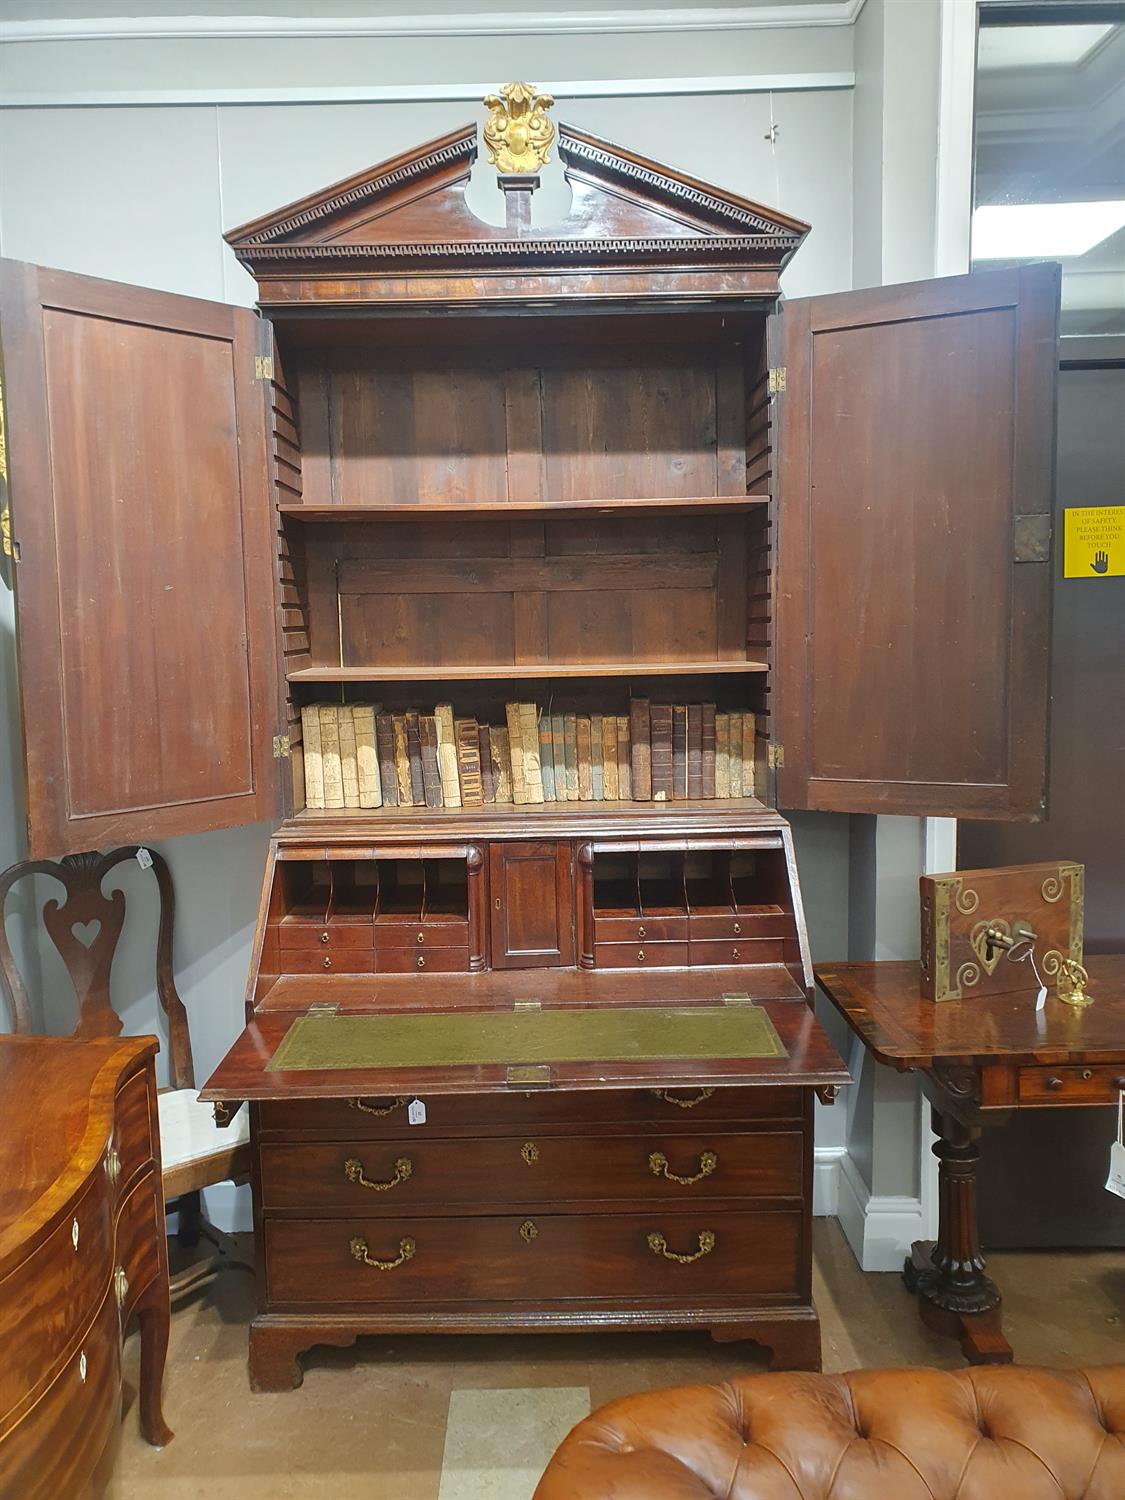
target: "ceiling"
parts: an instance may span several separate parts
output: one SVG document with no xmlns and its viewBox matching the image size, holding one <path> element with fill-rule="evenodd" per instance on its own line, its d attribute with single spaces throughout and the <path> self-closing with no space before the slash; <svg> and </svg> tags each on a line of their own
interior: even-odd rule
<svg viewBox="0 0 1125 1500">
<path fill-rule="evenodd" d="M 1125 23 L 1092 25 L 983 26 L 980 32 L 976 97 L 975 200 L 977 204 L 1125 200 Z M 1084 254 L 1063 260 L 1063 333 L 1096 334 L 1125 332 L 1125 228 Z"/>
</svg>

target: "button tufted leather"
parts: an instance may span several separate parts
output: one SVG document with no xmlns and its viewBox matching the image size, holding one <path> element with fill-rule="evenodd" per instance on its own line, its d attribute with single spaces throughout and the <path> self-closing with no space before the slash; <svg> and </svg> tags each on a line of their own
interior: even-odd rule
<svg viewBox="0 0 1125 1500">
<path fill-rule="evenodd" d="M 560 1446 L 535 1492 L 534 1500 L 1042 1500 L 1122 1500 L 1125 1495 L 1125 1365 L 1078 1371 L 985 1366 L 949 1372 L 926 1369 L 871 1370 L 837 1375 L 787 1374 L 750 1375 L 722 1385 L 687 1387 L 632 1396 L 605 1406 L 580 1423 Z"/>
</svg>

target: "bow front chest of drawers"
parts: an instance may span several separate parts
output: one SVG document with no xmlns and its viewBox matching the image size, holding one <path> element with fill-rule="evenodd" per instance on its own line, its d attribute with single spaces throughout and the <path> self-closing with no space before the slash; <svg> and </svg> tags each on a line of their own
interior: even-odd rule
<svg viewBox="0 0 1125 1500">
<path fill-rule="evenodd" d="M 139 1316 L 142 1342 L 140 1402 L 141 1432 L 158 1446 L 172 1438 L 162 1416 L 160 1393 L 168 1334 L 169 1292 L 154 1075 L 155 1038 L 82 1040 L 12 1036 L 0 1038 L 0 1094 L 5 1102 L 5 1127 L 0 1139 L 0 1494 L 23 1500 L 82 1500 L 102 1494 L 116 1451 L 121 1415 L 121 1342 L 134 1312 Z"/>
</svg>

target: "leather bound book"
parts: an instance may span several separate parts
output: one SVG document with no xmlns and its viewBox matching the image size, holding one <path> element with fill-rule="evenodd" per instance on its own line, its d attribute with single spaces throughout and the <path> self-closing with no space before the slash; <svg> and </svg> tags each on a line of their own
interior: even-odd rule
<svg viewBox="0 0 1125 1500">
<path fill-rule="evenodd" d="M 700 703 L 687 706 L 687 795 L 689 799 L 700 799 L 704 796 L 703 787 L 703 707 Z"/>
<path fill-rule="evenodd" d="M 394 736 L 392 716 L 389 712 L 381 712 L 376 715 L 375 721 L 376 743 L 384 804 L 388 806 L 398 806 L 400 801 L 394 747 Z"/>
<path fill-rule="evenodd" d="M 486 804 L 492 804 L 496 802 L 497 773 L 492 761 L 491 744 L 491 729 L 486 725 L 478 725 L 478 736 L 483 797 Z"/>
<path fill-rule="evenodd" d="M 616 722 L 617 730 L 618 795 L 620 800 L 633 800 L 631 757 L 631 721 L 629 716 L 618 716 Z"/>
<path fill-rule="evenodd" d="M 607 715 L 602 717 L 602 744 L 603 794 L 604 800 L 611 801 L 618 800 L 620 795 L 618 773 L 617 722 L 616 716 Z"/>
<path fill-rule="evenodd" d="M 632 699 L 630 704 L 629 725 L 631 764 L 632 800 L 645 801 L 653 799 L 651 747 L 651 716 L 649 699 Z"/>
<path fill-rule="evenodd" d="M 520 718 L 520 705 L 516 703 L 507 703 L 505 707 L 511 763 L 512 797 L 515 805 L 525 805 L 528 801 L 525 774 L 525 769 Z"/>
<path fill-rule="evenodd" d="M 593 801 L 592 766 L 592 728 L 591 719 L 587 716 L 578 716 L 576 723 L 576 741 L 579 801 Z"/>
<path fill-rule="evenodd" d="M 740 798 L 742 794 L 742 714 L 732 712 L 730 716 L 729 741 L 729 794 L 731 798 Z"/>
<path fill-rule="evenodd" d="M 555 770 L 555 795 L 558 802 L 570 801 L 570 796 L 566 773 L 565 730 L 565 715 L 554 713 L 551 717 L 552 735 L 552 759 Z"/>
<path fill-rule="evenodd" d="M 674 795 L 673 782 L 673 717 L 672 706 L 667 704 L 652 704 L 650 711 L 650 758 L 651 800 L 658 802 L 672 801 Z"/>
<path fill-rule="evenodd" d="M 591 752 L 592 798 L 596 801 L 604 800 L 603 732 L 603 715 L 596 714 L 591 716 L 590 724 L 591 734 Z"/>
<path fill-rule="evenodd" d="M 540 770 L 545 801 L 558 801 L 555 781 L 551 717 L 544 713 L 539 716 L 537 730 Z"/>
<path fill-rule="evenodd" d="M 324 791 L 324 805 L 326 809 L 339 809 L 345 806 L 342 776 L 337 710 L 335 705 L 321 705 L 319 710 L 322 756 L 322 771 Z"/>
<path fill-rule="evenodd" d="M 519 708 L 521 746 L 522 744 L 526 801 L 531 804 L 540 804 L 545 802 L 539 751 L 538 710 L 534 703 L 520 703 Z"/>
<path fill-rule="evenodd" d="M 396 714 L 392 716 L 395 768 L 399 794 L 399 806 L 414 806 L 408 747 L 406 720 L 404 715 Z"/>
<path fill-rule="evenodd" d="M 756 764 L 755 760 L 756 740 L 756 721 L 754 713 L 743 713 L 742 746 L 742 784 L 743 796 L 752 797 L 756 795 Z"/>
<path fill-rule="evenodd" d="M 305 705 L 301 710 L 302 738 L 306 807 L 312 809 L 324 809 L 324 792 L 319 709 L 319 705 Z"/>
<path fill-rule="evenodd" d="M 359 804 L 361 808 L 375 808 L 382 805 L 381 782 L 376 746 L 374 708 L 369 704 L 357 704 L 352 706 L 352 713 L 356 743 Z"/>
<path fill-rule="evenodd" d="M 483 793 L 478 726 L 475 718 L 455 719 L 455 734 L 462 805 L 466 807 L 483 806 Z"/>
<path fill-rule="evenodd" d="M 729 757 L 730 747 L 730 714 L 724 712 L 715 714 L 715 797 L 728 800 L 730 793 Z"/>
<path fill-rule="evenodd" d="M 425 787 L 421 756 L 420 715 L 415 712 L 410 712 L 405 715 L 411 793 L 414 806 L 426 806 Z"/>
<path fill-rule="evenodd" d="M 357 748 L 352 710 L 350 705 L 342 704 L 337 707 L 337 717 L 340 748 L 341 770 L 345 807 L 355 809 L 360 807 L 357 755 Z"/>
<path fill-rule="evenodd" d="M 701 772 L 701 796 L 706 799 L 713 799 L 716 795 L 716 713 L 715 704 L 704 704 L 700 706 Z M 690 751 L 691 724 L 689 720 L 689 783 L 691 774 Z"/>
<path fill-rule="evenodd" d="M 577 742 L 577 715 L 567 713 L 564 717 L 565 761 L 568 793 L 568 800 L 576 802 L 579 798 L 578 757 Z"/>
<path fill-rule="evenodd" d="M 489 728 L 490 749 L 493 770 L 496 780 L 496 792 L 495 801 L 499 804 L 513 804 L 512 781 L 512 762 L 508 728 Z"/>
<path fill-rule="evenodd" d="M 440 808 L 444 805 L 439 765 L 436 719 L 431 715 L 419 715 L 419 730 L 425 806 L 429 808 Z"/>
<path fill-rule="evenodd" d="M 688 793 L 688 711 L 686 705 L 673 705 L 671 710 L 672 714 L 672 796 L 677 800 L 686 800 Z"/>
<path fill-rule="evenodd" d="M 434 714 L 436 728 L 438 765 L 442 788 L 443 806 L 460 808 L 461 804 L 453 709 L 451 704 L 440 704 L 435 707 Z"/>
</svg>

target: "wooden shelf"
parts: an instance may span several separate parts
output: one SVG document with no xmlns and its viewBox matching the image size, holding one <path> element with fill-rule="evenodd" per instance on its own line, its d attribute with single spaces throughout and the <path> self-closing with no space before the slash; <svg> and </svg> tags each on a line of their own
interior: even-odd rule
<svg viewBox="0 0 1125 1500">
<path fill-rule="evenodd" d="M 565 830 L 572 822 L 596 828 L 599 834 L 613 832 L 618 825 L 662 825 L 653 831 L 660 832 L 681 819 L 693 832 L 714 833 L 713 823 L 728 826 L 733 818 L 754 832 L 776 833 L 779 817 L 755 797 L 684 799 L 661 802 L 621 800 L 521 804 L 491 803 L 476 807 L 446 808 L 387 806 L 371 809 L 303 809 L 293 814 L 285 827 L 308 839 L 313 824 L 334 839 L 341 836 L 361 839 L 377 834 L 386 837 L 392 824 L 397 832 L 444 827 L 464 830 L 467 836 L 483 836 L 480 830 L 486 827 L 490 833 L 514 831 L 534 823 Z M 545 830 L 537 825 L 537 835 Z"/>
<path fill-rule="evenodd" d="M 721 675 L 768 672 L 767 663 L 747 660 L 705 660 L 701 661 L 666 662 L 521 663 L 483 666 L 459 665 L 393 667 L 363 666 L 314 667 L 292 670 L 286 675 L 290 683 L 365 683 L 370 682 L 504 680 L 597 677 L 628 677 Z"/>
<path fill-rule="evenodd" d="M 741 495 L 722 497 L 586 500 L 566 502 L 431 502 L 354 506 L 342 505 L 283 504 L 278 507 L 281 516 L 305 522 L 406 521 L 433 518 L 475 518 L 489 520 L 505 520 L 597 515 L 612 519 L 631 514 L 701 515 L 737 515 L 768 504 L 768 495 Z"/>
</svg>

